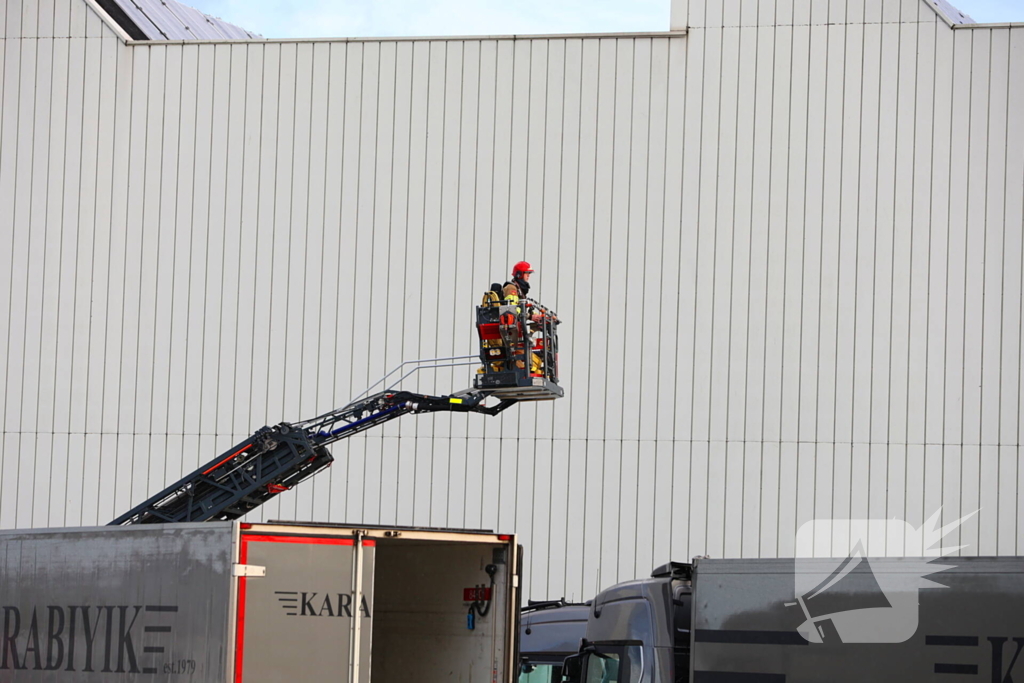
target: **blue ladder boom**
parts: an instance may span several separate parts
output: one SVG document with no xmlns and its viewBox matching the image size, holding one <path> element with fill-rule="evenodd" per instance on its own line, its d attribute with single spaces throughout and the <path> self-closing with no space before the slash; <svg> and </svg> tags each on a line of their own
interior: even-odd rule
<svg viewBox="0 0 1024 683">
<path fill-rule="evenodd" d="M 491 407 L 484 405 L 488 392 L 469 391 L 441 397 L 401 392 L 381 392 L 307 421 L 262 427 L 248 438 L 114 520 L 109 525 L 212 521 L 237 519 L 329 466 L 334 460 L 326 446 L 407 414 L 438 412 L 474 412 L 495 416 L 517 402 L 508 398 Z"/>
</svg>

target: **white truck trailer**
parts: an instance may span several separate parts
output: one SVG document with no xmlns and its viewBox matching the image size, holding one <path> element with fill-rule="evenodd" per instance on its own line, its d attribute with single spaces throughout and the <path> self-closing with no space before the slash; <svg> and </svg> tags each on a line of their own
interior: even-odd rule
<svg viewBox="0 0 1024 683">
<path fill-rule="evenodd" d="M 136 526 L 0 531 L 0 681 L 7 683 L 193 682 L 200 683 L 405 683 L 423 681 L 509 682 L 515 680 L 520 552 L 514 536 L 472 531 L 352 527 L 298 523 L 247 524 L 235 521 Z"/>
</svg>

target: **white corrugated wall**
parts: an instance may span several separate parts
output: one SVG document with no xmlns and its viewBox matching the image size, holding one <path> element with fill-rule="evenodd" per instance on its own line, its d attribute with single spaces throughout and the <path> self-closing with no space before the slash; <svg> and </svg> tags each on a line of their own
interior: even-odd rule
<svg viewBox="0 0 1024 683">
<path fill-rule="evenodd" d="M 343 404 L 401 360 L 473 352 L 472 309 L 483 289 L 523 257 L 537 265 L 537 294 L 561 313 L 564 401 L 514 408 L 501 416 L 411 417 L 334 446 L 334 467 L 262 509 L 261 518 L 496 528 L 520 533 L 527 548 L 529 597 L 586 596 L 671 558 L 791 555 L 797 526 L 811 517 L 899 517 L 917 525 L 942 505 L 947 520 L 982 507 L 958 534 L 970 554 L 1024 554 L 1021 379 L 1022 237 L 1024 230 L 1024 27 L 952 29 L 919 0 L 689 1 L 689 34 L 572 38 L 124 44 L 82 0 L 4 0 L 0 79 L 0 373 L 3 443 L 0 464 L 0 528 L 104 523 L 265 424 L 303 418 Z M 468 385 L 468 371 L 420 376 L 410 389 L 445 392 Z"/>
</svg>

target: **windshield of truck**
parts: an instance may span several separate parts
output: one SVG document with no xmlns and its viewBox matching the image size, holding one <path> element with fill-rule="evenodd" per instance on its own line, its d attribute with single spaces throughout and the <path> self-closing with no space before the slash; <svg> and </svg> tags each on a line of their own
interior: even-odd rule
<svg viewBox="0 0 1024 683">
<path fill-rule="evenodd" d="M 522 668 L 519 676 L 518 683 L 560 683 L 562 679 L 562 668 L 561 664 L 556 665 L 550 664 L 532 664 Z"/>
<path fill-rule="evenodd" d="M 607 646 L 598 646 L 595 652 L 591 652 L 586 659 L 584 683 L 640 683 L 643 669 L 642 656 L 642 650 L 640 646 L 629 645 L 613 647 Z"/>
</svg>

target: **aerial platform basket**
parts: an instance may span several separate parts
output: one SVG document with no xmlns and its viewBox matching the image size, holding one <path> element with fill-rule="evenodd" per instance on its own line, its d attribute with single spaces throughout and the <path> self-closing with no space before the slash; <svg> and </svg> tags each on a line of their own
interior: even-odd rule
<svg viewBox="0 0 1024 683">
<path fill-rule="evenodd" d="M 480 347 L 480 359 L 483 365 L 474 379 L 474 388 L 504 400 L 531 401 L 556 399 L 565 395 L 558 378 L 559 363 L 557 327 L 560 321 L 555 313 L 537 302 L 523 298 L 515 306 L 502 303 L 486 304 L 477 307 L 477 328 Z"/>
</svg>

